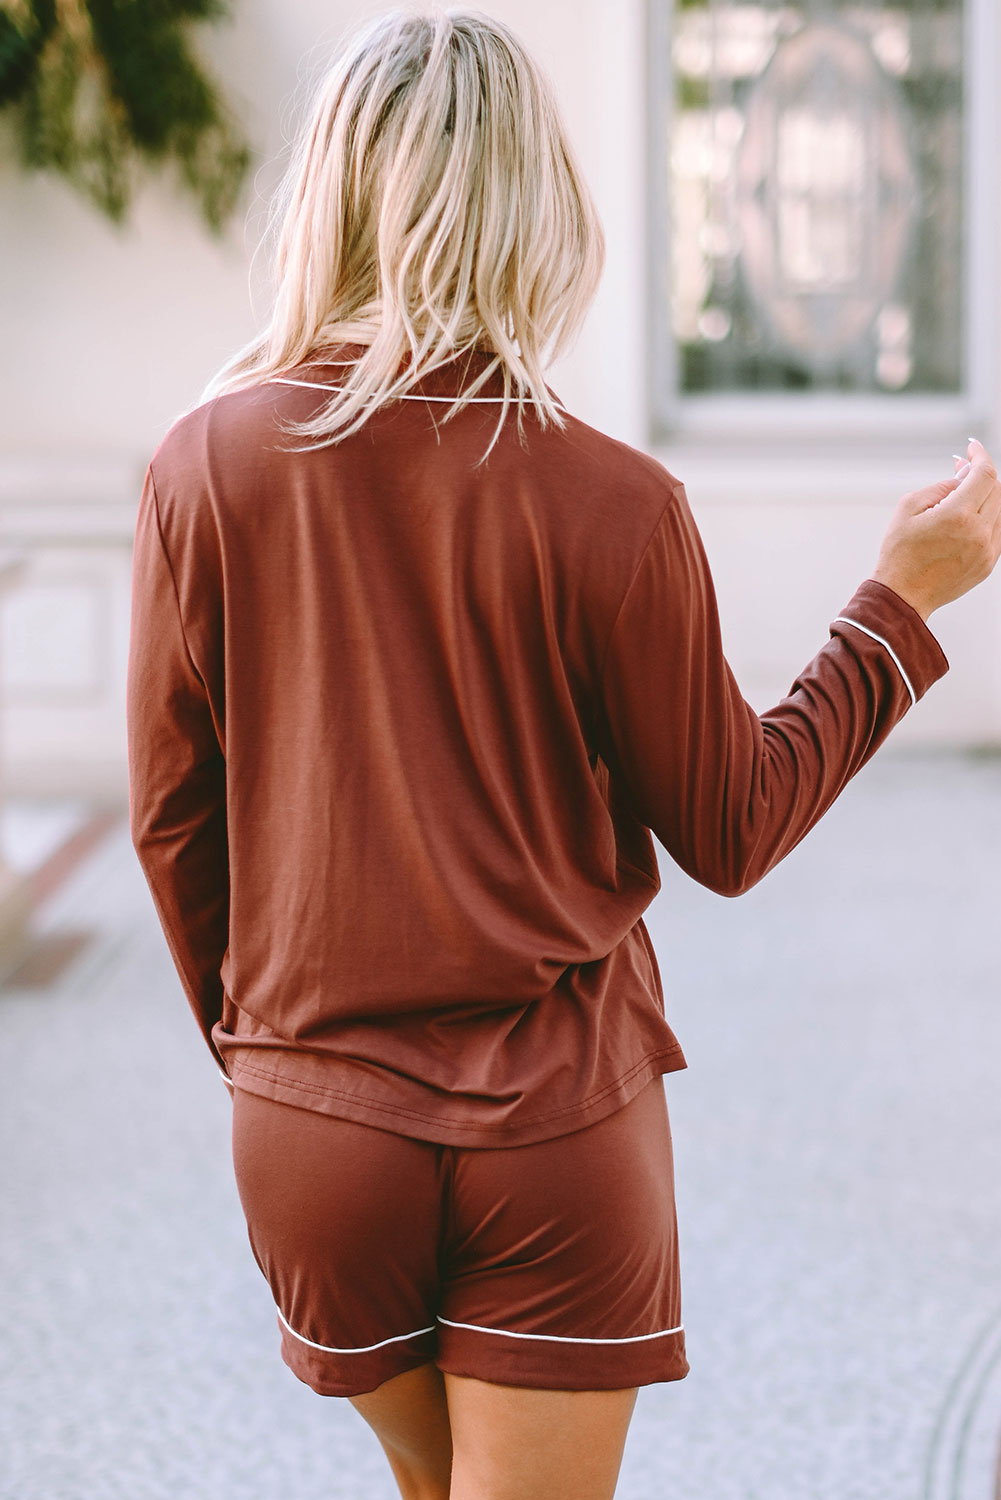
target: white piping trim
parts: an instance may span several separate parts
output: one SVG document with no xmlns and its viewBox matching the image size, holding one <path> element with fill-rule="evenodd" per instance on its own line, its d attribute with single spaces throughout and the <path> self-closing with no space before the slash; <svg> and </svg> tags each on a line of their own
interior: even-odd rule
<svg viewBox="0 0 1001 1500">
<path fill-rule="evenodd" d="M 274 377 L 269 383 L 281 383 L 335 391 L 342 389 L 334 386 L 329 386 L 319 382 L 312 382 L 280 377 Z M 440 396 L 405 394 L 392 399 L 416 400 L 446 402 L 451 404 L 458 400 L 459 396 Z M 496 403 L 503 402 L 504 397 L 474 397 L 466 398 L 468 402 Z M 556 401 L 555 406 L 561 411 L 568 411 L 560 402 Z M 530 398 L 530 404 L 540 404 L 535 402 L 534 398 Z M 516 399 L 512 399 L 511 405 L 516 404 Z"/>
<path fill-rule="evenodd" d="M 478 1325 L 457 1322 L 438 1316 L 436 1321 L 452 1327 L 481 1332 L 488 1332 L 509 1337 L 550 1341 L 593 1344 L 622 1344 L 643 1341 L 683 1332 L 684 1324 L 650 1334 L 616 1338 L 596 1338 L 524 1333 Z M 290 1324 L 276 1303 L 276 1310 L 282 1324 L 292 1336 L 304 1344 L 321 1351 L 341 1354 L 365 1352 L 370 1352 L 395 1342 L 399 1342 L 434 1331 L 434 1325 L 401 1335 L 393 1336 L 372 1345 L 353 1348 L 342 1348 L 322 1345 L 298 1333 Z"/>
<path fill-rule="evenodd" d="M 835 623 L 847 623 L 862 631 L 885 647 L 896 665 L 908 691 L 913 706 L 917 701 L 917 696 L 910 680 L 897 654 L 886 640 L 868 627 L 845 617 L 836 617 Z"/>
<path fill-rule="evenodd" d="M 361 1352 L 369 1352 L 380 1348 L 392 1343 L 403 1341 L 421 1334 L 434 1331 L 434 1325 L 407 1334 L 390 1337 L 370 1346 L 364 1346 L 356 1348 L 339 1348 L 320 1344 L 306 1338 L 291 1327 L 281 1310 L 276 1303 L 276 1311 L 281 1322 L 291 1335 L 308 1346 L 321 1351 L 342 1354 Z"/>
<path fill-rule="evenodd" d="M 235 1085 L 232 1079 L 220 1068 L 219 1068 L 220 1075 L 229 1088 L 234 1089 Z"/>
<path fill-rule="evenodd" d="M 595 1344 L 621 1344 L 647 1340 L 681 1332 L 685 1329 L 683 1325 L 649 1334 L 619 1338 L 594 1338 L 574 1337 L 540 1334 L 530 1334 L 452 1321 L 439 1316 L 437 1321 L 453 1327 L 493 1333 L 511 1337 L 563 1342 Z"/>
</svg>

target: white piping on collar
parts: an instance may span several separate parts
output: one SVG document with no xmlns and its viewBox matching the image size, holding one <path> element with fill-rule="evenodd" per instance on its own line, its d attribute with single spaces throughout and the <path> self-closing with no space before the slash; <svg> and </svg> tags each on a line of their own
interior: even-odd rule
<svg viewBox="0 0 1001 1500">
<path fill-rule="evenodd" d="M 279 383 L 336 391 L 343 388 L 327 385 L 320 382 L 303 381 L 284 377 L 273 377 L 269 383 Z M 451 404 L 458 400 L 459 396 L 435 396 L 424 394 L 403 394 L 392 399 L 445 402 Z M 496 403 L 503 402 L 504 397 L 474 397 L 466 398 L 468 402 Z M 555 401 L 558 410 L 566 412 L 568 410 L 560 402 Z M 537 404 L 534 399 L 530 397 L 530 404 Z M 517 403 L 512 399 L 512 405 Z"/>
</svg>

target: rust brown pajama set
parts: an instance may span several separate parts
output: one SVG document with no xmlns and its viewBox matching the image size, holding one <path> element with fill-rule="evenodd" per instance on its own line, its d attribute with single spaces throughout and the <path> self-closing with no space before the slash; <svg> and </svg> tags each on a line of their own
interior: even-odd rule
<svg viewBox="0 0 1001 1500">
<path fill-rule="evenodd" d="M 147 468 L 135 533 L 127 700 L 131 836 L 186 997 L 233 1093 L 233 1157 L 252 1248 L 276 1302 L 284 1359 L 321 1394 L 356 1395 L 419 1363 L 506 1384 L 606 1389 L 681 1379 L 688 1371 L 681 1309 L 670 1131 L 661 1076 L 687 1064 L 666 1019 L 659 969 L 642 916 L 660 885 L 652 833 L 687 874 L 716 892 L 738 896 L 802 839 L 949 662 L 924 620 L 888 586 L 864 579 L 785 698 L 760 717 L 744 700 L 723 653 L 714 584 L 683 484 L 654 459 L 567 414 L 565 430 L 542 428 L 530 407 L 520 441 L 513 408 L 485 465 L 476 468 L 499 419 L 502 376 L 490 376 L 471 405 L 443 425 L 452 398 L 485 369 L 487 355 L 467 354 L 434 372 L 340 443 L 307 453 L 278 424 L 313 414 L 358 349 L 341 344 L 269 382 L 213 398 L 174 421 Z"/>
</svg>

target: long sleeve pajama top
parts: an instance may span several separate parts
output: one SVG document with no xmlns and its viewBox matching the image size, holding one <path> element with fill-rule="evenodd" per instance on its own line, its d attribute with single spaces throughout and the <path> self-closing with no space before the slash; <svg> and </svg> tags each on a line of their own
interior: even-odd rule
<svg viewBox="0 0 1001 1500">
<path fill-rule="evenodd" d="M 354 351 L 341 345 L 271 381 L 213 398 L 177 420 L 157 447 L 145 475 L 135 532 L 127 703 L 131 835 L 181 984 L 207 1043 L 231 1082 L 260 1095 L 449 1145 L 522 1145 L 579 1129 L 623 1106 L 655 1075 L 686 1066 L 667 1018 L 657 961 L 642 916 L 661 884 L 652 834 L 692 878 L 724 896 L 744 893 L 798 844 L 949 662 L 922 617 L 889 587 L 866 577 L 829 627 L 829 636 L 777 706 L 759 716 L 743 698 L 724 654 L 711 572 L 683 483 L 656 460 L 567 414 L 564 431 L 527 414 L 521 442 L 513 409 L 486 464 L 476 468 L 498 421 L 501 375 L 492 375 L 474 403 L 444 424 L 451 398 L 487 364 L 478 352 L 439 369 L 340 443 L 306 453 L 278 424 L 315 413 Z"/>
</svg>

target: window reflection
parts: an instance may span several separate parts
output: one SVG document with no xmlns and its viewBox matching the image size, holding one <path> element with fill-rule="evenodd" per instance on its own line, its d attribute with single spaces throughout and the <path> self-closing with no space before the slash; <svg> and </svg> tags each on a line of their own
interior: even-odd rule
<svg viewBox="0 0 1001 1500">
<path fill-rule="evenodd" d="M 742 4 L 739 0 L 698 0 L 673 7 L 670 48 L 674 101 L 662 164 L 670 212 L 664 256 L 671 324 L 660 332 L 678 347 L 681 391 L 796 389 L 951 392 L 961 389 L 962 222 L 962 0 L 896 5 L 815 0 L 799 5 Z"/>
<path fill-rule="evenodd" d="M 867 183 L 867 152 L 859 120 L 851 114 L 822 114 L 811 109 L 791 106 L 780 111 L 775 121 L 776 136 L 774 165 L 778 219 L 776 245 L 781 279 L 811 289 L 856 283 L 863 277 L 864 200 Z"/>
</svg>

